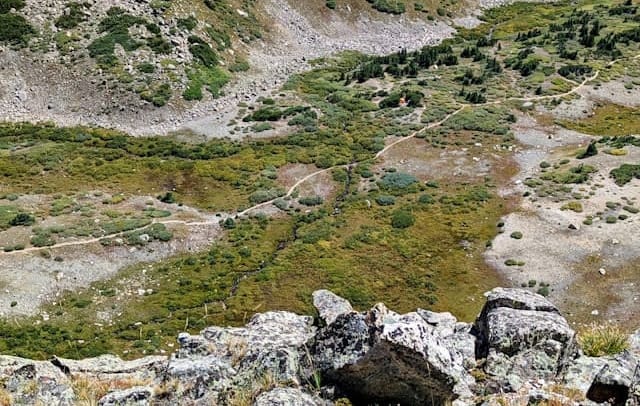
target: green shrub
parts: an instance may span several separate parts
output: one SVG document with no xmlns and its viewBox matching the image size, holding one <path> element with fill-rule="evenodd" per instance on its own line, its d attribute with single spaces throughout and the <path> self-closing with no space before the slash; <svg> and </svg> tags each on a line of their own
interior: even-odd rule
<svg viewBox="0 0 640 406">
<path fill-rule="evenodd" d="M 617 218 L 616 216 L 607 216 L 605 220 L 607 222 L 605 223 L 611 224 L 616 223 L 618 219 Z"/>
<path fill-rule="evenodd" d="M 322 197 L 318 196 L 313 196 L 309 197 L 303 197 L 299 199 L 299 203 L 306 206 L 314 206 L 321 205 L 324 201 Z"/>
<path fill-rule="evenodd" d="M 35 34 L 35 31 L 23 16 L 10 13 L 8 14 L 0 14 L 0 44 L 2 42 L 14 45 L 25 45 L 31 35 Z"/>
<path fill-rule="evenodd" d="M 380 179 L 379 186 L 384 189 L 405 189 L 419 181 L 415 176 L 409 174 L 397 172 L 393 172 L 391 173 L 387 173 Z"/>
<path fill-rule="evenodd" d="M 628 212 L 633 214 L 637 214 L 640 210 L 637 208 L 633 206 L 625 205 L 624 207 L 623 205 L 623 210 L 627 211 Z"/>
<path fill-rule="evenodd" d="M 25 1 L 23 0 L 0 0 L 0 14 L 4 14 L 8 13 L 12 9 L 18 10 L 22 9 L 25 5 Z"/>
<path fill-rule="evenodd" d="M 605 324 L 601 325 L 593 324 L 578 333 L 578 341 L 585 355 L 595 357 L 618 354 L 628 348 L 628 340 L 626 335 L 618 327 L 611 324 Z"/>
<path fill-rule="evenodd" d="M 162 83 L 151 88 L 145 91 L 141 92 L 140 97 L 144 100 L 150 102 L 157 107 L 162 107 L 168 102 L 172 95 L 172 89 L 168 83 Z"/>
<path fill-rule="evenodd" d="M 259 190 L 253 193 L 249 197 L 249 201 L 254 204 L 263 203 L 272 200 L 285 194 L 283 190 L 279 188 L 273 188 L 268 190 Z"/>
<path fill-rule="evenodd" d="M 375 198 L 376 203 L 382 206 L 390 206 L 395 204 L 396 200 L 397 199 L 393 196 L 387 195 L 382 195 Z"/>
<path fill-rule="evenodd" d="M 196 18 L 192 16 L 190 16 L 186 18 L 179 18 L 177 21 L 177 26 L 182 29 L 189 31 L 193 30 L 197 26 L 198 22 Z"/>
<path fill-rule="evenodd" d="M 402 229 L 407 228 L 411 226 L 415 223 L 415 218 L 411 212 L 403 209 L 393 211 L 391 224 L 393 228 Z"/>
<path fill-rule="evenodd" d="M 88 3 L 83 4 L 72 2 L 66 5 L 67 9 L 61 16 L 56 19 L 55 24 L 57 28 L 64 29 L 70 29 L 74 28 L 87 19 L 84 9 Z"/>
<path fill-rule="evenodd" d="M 229 217 L 222 222 L 223 228 L 228 229 L 232 229 L 236 228 L 236 223 L 234 219 L 230 217 Z"/>
<path fill-rule="evenodd" d="M 537 289 L 536 293 L 545 297 L 547 297 L 550 293 L 549 287 L 547 286 L 542 286 Z"/>
<path fill-rule="evenodd" d="M 524 266 L 525 264 L 525 262 L 516 260 L 514 259 L 508 259 L 503 263 L 507 266 Z"/>
<path fill-rule="evenodd" d="M 336 7 L 336 0 L 326 0 L 325 4 L 327 8 L 331 9 L 335 9 Z"/>
<path fill-rule="evenodd" d="M 270 106 L 268 107 L 264 107 L 257 110 L 252 114 L 244 118 L 244 121 L 277 121 L 281 119 L 283 115 L 283 112 L 279 108 Z"/>
<path fill-rule="evenodd" d="M 561 206 L 561 210 L 570 210 L 575 212 L 580 213 L 583 211 L 583 207 L 581 203 L 577 201 L 571 201 Z"/>
<path fill-rule="evenodd" d="M 11 227 L 12 226 L 30 226 L 34 224 L 35 222 L 35 218 L 34 216 L 27 213 L 18 213 L 10 222 Z"/>
<path fill-rule="evenodd" d="M 189 49 L 194 59 L 199 62 L 206 67 L 215 67 L 218 63 L 218 57 L 214 50 L 210 46 L 210 45 L 200 38 L 196 36 L 190 36 L 189 39 L 190 45 Z"/>
<path fill-rule="evenodd" d="M 393 14 L 401 14 L 405 12 L 406 7 L 404 2 L 400 0 L 366 0 L 371 4 L 373 8 L 381 12 Z"/>
<path fill-rule="evenodd" d="M 55 244 L 55 240 L 52 238 L 50 233 L 45 231 L 44 231 L 37 233 L 32 237 L 30 241 L 33 246 L 36 247 L 40 247 L 51 246 Z"/>
<path fill-rule="evenodd" d="M 618 186 L 622 186 L 629 182 L 634 178 L 640 178 L 640 165 L 627 164 L 623 164 L 619 167 L 614 169 L 610 172 L 610 175 Z"/>
<path fill-rule="evenodd" d="M 522 239 L 523 235 L 522 232 L 518 231 L 515 231 L 511 233 L 510 237 L 514 239 Z"/>
<path fill-rule="evenodd" d="M 138 65 L 137 65 L 136 69 L 142 73 L 148 73 L 148 74 L 156 72 L 155 71 L 155 65 L 151 63 L 147 62 L 145 62 Z"/>
<path fill-rule="evenodd" d="M 418 202 L 422 204 L 431 204 L 435 202 L 435 199 L 430 195 L 425 193 L 425 194 L 420 195 L 418 199 Z"/>
</svg>

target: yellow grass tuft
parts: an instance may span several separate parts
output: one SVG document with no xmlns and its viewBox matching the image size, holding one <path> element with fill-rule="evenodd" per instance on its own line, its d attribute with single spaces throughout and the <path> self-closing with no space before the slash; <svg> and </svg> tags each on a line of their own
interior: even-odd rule
<svg viewBox="0 0 640 406">
<path fill-rule="evenodd" d="M 585 354 L 589 356 L 600 356 L 617 354 L 627 349 L 628 345 L 627 335 L 621 331 L 618 326 L 610 324 L 599 325 L 595 324 L 591 324 L 578 333 L 578 341 Z"/>
</svg>

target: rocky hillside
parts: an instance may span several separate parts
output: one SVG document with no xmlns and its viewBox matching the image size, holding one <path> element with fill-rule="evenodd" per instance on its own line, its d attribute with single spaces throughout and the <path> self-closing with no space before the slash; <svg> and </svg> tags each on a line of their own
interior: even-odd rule
<svg viewBox="0 0 640 406">
<path fill-rule="evenodd" d="M 307 61 L 343 50 L 355 50 L 370 53 L 390 53 L 402 47 L 413 49 L 441 40 L 452 33 L 453 18 L 465 13 L 458 3 L 424 2 L 401 13 L 379 12 L 379 3 L 362 0 L 338 1 L 334 9 L 319 0 L 304 4 L 285 0 L 235 0 L 222 2 L 205 0 L 144 1 L 122 0 L 103 2 L 77 2 L 66 0 L 37 1 L 33 0 L 1 0 L 0 5 L 0 22 L 7 30 L 0 30 L 0 121 L 52 121 L 61 125 L 87 124 L 119 129 L 132 134 L 166 134 L 174 130 L 186 129 L 210 136 L 226 136 L 225 125 L 235 117 L 238 104 L 271 94 L 293 73 L 308 67 Z"/>
<path fill-rule="evenodd" d="M 637 405 L 640 400 L 640 345 L 638 332 L 630 338 L 629 349 L 612 356 L 592 357 L 584 355 L 571 328 L 552 303 L 543 297 L 525 290 L 496 288 L 486 294 L 487 302 L 474 324 L 460 323 L 450 313 L 436 313 L 420 309 L 406 314 L 398 314 L 379 304 L 365 312 L 355 312 L 347 301 L 328 291 L 315 291 L 313 301 L 319 315 L 317 319 L 285 312 L 271 312 L 255 315 L 244 328 L 209 327 L 197 335 L 182 334 L 178 337 L 179 349 L 171 357 L 157 356 L 131 361 L 123 361 L 111 355 L 78 361 L 57 358 L 44 362 L 5 356 L 0 357 L 1 404 L 27 404 L 174 405 L 178 404 L 287 405 L 407 404 L 504 405 L 546 404 L 551 405 L 581 405 L 594 404 Z"/>
</svg>

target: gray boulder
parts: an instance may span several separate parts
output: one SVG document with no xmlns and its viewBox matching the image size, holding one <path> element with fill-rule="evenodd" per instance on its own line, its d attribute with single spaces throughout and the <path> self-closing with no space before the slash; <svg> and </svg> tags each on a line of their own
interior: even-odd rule
<svg viewBox="0 0 640 406">
<path fill-rule="evenodd" d="M 326 405 L 327 403 L 319 399 L 315 398 L 299 389 L 295 388 L 276 388 L 258 396 L 253 406 L 309 406 Z"/>
<path fill-rule="evenodd" d="M 101 406 L 146 406 L 151 404 L 151 400 L 153 396 L 153 389 L 146 387 L 134 387 L 128 389 L 111 392 L 99 400 L 98 405 Z"/>
<path fill-rule="evenodd" d="M 327 290 L 319 290 L 314 292 L 313 293 L 313 303 L 319 313 L 320 317 L 326 325 L 333 323 L 339 315 L 353 312 L 353 309 L 350 303 L 345 299 Z"/>
<path fill-rule="evenodd" d="M 168 357 L 164 356 L 151 356 L 129 361 L 125 361 L 113 355 L 102 355 L 102 356 L 80 360 L 74 360 L 55 357 L 50 362 L 67 375 L 72 375 L 81 374 L 91 376 L 98 376 L 104 380 L 127 379 L 148 380 L 152 380 L 163 373 L 167 364 Z"/>
<path fill-rule="evenodd" d="M 601 403 L 608 402 L 617 405 L 624 405 L 635 391 L 640 382 L 639 369 L 639 361 L 629 351 L 626 351 L 614 357 L 607 357 L 606 361 L 595 377 L 587 393 L 587 398 L 593 401 Z"/>
<path fill-rule="evenodd" d="M 553 379 L 564 372 L 572 359 L 578 354 L 575 333 L 560 314 L 555 306 L 542 296 L 524 290 L 497 288 L 486 294 L 487 301 L 474 326 L 474 331 L 478 338 L 477 358 L 486 358 L 485 371 L 498 385 L 500 390 L 517 391 L 525 381 L 536 379 Z"/>
<path fill-rule="evenodd" d="M 342 313 L 330 324 L 321 330 L 309 344 L 313 358 L 313 368 L 323 376 L 323 381 L 333 382 L 356 400 L 369 403 L 436 404 L 471 395 L 470 387 L 475 382 L 464 366 L 469 354 L 456 348 L 451 342 L 470 343 L 473 349 L 473 337 L 465 330 L 456 331 L 456 321 L 449 315 L 444 316 L 422 311 L 400 315 L 387 309 L 383 304 L 378 304 L 366 313 Z"/>
<path fill-rule="evenodd" d="M 71 383 L 65 374 L 49 362 L 31 360 L 9 356 L 0 356 L 0 380 L 3 384 L 4 389 L 11 398 L 10 404 L 23 405 L 43 404 L 48 405 L 65 406 L 74 404 L 74 394 Z"/>
<path fill-rule="evenodd" d="M 245 327 L 237 328 L 209 327 L 202 331 L 200 335 L 181 334 L 178 339 L 180 348 L 168 363 L 167 374 L 168 379 L 177 379 L 185 390 L 186 396 L 193 399 L 199 399 L 212 394 L 223 399 L 227 392 L 238 387 L 250 387 L 256 382 L 267 376 L 277 382 L 300 382 L 300 366 L 305 353 L 304 345 L 315 333 L 311 317 L 297 315 L 287 312 L 269 312 L 261 314 L 256 314 Z"/>
</svg>

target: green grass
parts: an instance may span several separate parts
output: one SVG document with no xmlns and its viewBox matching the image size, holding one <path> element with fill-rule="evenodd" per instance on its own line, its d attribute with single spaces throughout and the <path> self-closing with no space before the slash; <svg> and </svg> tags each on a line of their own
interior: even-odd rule
<svg viewBox="0 0 640 406">
<path fill-rule="evenodd" d="M 567 128 L 587 134 L 601 136 L 623 136 L 627 135 L 640 134 L 640 111 L 636 108 L 625 107 L 613 104 L 606 104 L 596 108 L 593 115 L 576 121 L 561 121 L 560 124 Z"/>
</svg>

